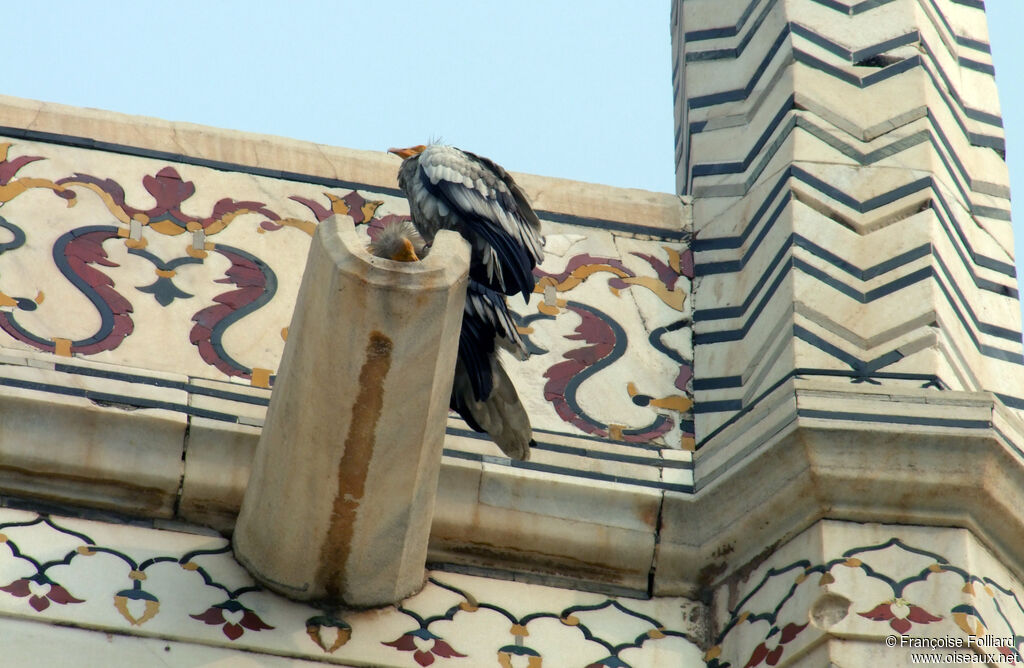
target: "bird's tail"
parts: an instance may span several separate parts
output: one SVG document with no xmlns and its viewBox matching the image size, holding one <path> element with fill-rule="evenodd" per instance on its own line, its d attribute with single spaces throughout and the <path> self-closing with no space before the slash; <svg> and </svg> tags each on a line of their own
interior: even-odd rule
<svg viewBox="0 0 1024 668">
<path fill-rule="evenodd" d="M 486 432 L 506 455 L 516 460 L 529 460 L 530 449 L 534 444 L 529 418 L 520 400 L 514 385 L 495 355 L 491 359 L 494 385 L 490 395 L 484 401 L 477 401 L 473 395 L 472 388 L 462 364 L 457 364 L 453 388 L 453 406 L 475 430 Z"/>
</svg>

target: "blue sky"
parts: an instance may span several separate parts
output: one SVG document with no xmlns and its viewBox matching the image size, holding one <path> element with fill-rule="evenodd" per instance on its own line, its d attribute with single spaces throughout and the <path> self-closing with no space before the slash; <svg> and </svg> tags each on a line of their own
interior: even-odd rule
<svg viewBox="0 0 1024 668">
<path fill-rule="evenodd" d="M 435 138 L 485 154 L 513 170 L 658 190 L 673 190 L 671 67 L 668 0 L 654 0 L 628 12 L 625 3 L 602 0 L 487 2 L 368 2 L 300 0 L 286 4 L 244 0 L 181 0 L 174 2 L 109 1 L 88 3 L 53 0 L 41 11 L 4 11 L 3 31 L 9 64 L 4 69 L 2 91 L 6 94 L 311 140 L 319 143 L 374 150 L 417 144 Z"/>
<path fill-rule="evenodd" d="M 1024 39 L 1019 31 L 1024 27 L 1024 4 L 1019 0 L 989 0 L 986 4 L 992 52 L 1007 144 L 1007 162 L 1010 172 L 1015 250 L 1019 288 L 1024 294 L 1024 270 L 1021 265 L 1024 258 L 1024 78 Z"/>
<path fill-rule="evenodd" d="M 674 189 L 669 0 L 628 3 L 600 0 L 491 2 L 302 0 L 286 4 L 245 0 L 113 1 L 90 3 L 50 0 L 36 10 L 4 12 L 5 64 L 0 92 L 16 96 L 298 138 L 326 144 L 374 150 L 438 139 L 488 155 L 512 170 L 660 191 Z M 991 39 L 1007 138 L 1013 193 L 1024 193 L 1024 40 L 1018 32 L 1024 24 L 1024 1 L 988 0 Z M 1015 204 L 1017 258 L 1024 258 L 1024 209 Z"/>
</svg>

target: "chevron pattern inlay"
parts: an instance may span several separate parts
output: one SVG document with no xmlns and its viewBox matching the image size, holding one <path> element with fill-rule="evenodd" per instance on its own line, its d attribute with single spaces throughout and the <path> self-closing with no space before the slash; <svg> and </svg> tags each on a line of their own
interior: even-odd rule
<svg viewBox="0 0 1024 668">
<path fill-rule="evenodd" d="M 1024 366 L 1003 135 L 983 3 L 975 0 L 676 0 L 673 10 L 677 135 L 677 182 L 680 193 L 693 195 L 696 269 L 694 318 L 696 422 L 698 447 L 708 447 L 728 425 L 771 411 L 758 405 L 795 378 L 817 378 L 837 384 L 892 384 L 943 391 L 992 391 L 1011 409 L 1024 410 Z M 780 426 L 765 424 L 765 439 Z"/>
</svg>

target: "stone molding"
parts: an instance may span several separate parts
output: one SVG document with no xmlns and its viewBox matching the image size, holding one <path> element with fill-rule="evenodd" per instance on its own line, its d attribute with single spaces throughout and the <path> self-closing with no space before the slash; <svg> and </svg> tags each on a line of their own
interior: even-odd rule
<svg viewBox="0 0 1024 668">
<path fill-rule="evenodd" d="M 747 414 L 730 427 L 729 447 L 697 452 L 695 460 L 697 491 L 691 495 L 666 493 L 654 575 L 654 593 L 697 596 L 723 579 L 756 565 L 781 544 L 821 519 L 918 525 L 966 527 L 1019 576 L 1024 570 L 1024 479 L 1018 444 L 1024 436 L 1024 424 L 991 393 L 942 392 L 864 388 L 851 393 L 820 382 L 796 380 L 781 386 L 759 411 Z"/>
</svg>

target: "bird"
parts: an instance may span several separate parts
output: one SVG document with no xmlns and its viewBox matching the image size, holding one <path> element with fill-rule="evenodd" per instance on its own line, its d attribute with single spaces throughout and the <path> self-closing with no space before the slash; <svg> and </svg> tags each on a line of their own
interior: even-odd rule
<svg viewBox="0 0 1024 668">
<path fill-rule="evenodd" d="M 543 259 L 543 241 L 540 222 L 527 197 L 508 172 L 490 159 L 448 145 L 432 144 L 388 150 L 403 159 L 398 175 L 398 183 L 409 202 L 412 223 L 429 246 L 438 229 L 450 229 L 459 232 L 471 245 L 470 277 L 489 288 L 506 295 L 522 294 L 527 304 L 536 284 L 532 271 Z"/>
<path fill-rule="evenodd" d="M 522 361 L 529 354 L 509 312 L 505 295 L 470 277 L 468 282 L 449 406 L 459 414 L 474 431 L 488 434 L 506 455 L 516 460 L 528 460 L 535 443 L 529 418 L 512 381 L 503 367 L 497 351 L 505 349 Z M 369 246 L 369 251 L 376 256 L 398 261 L 417 261 L 429 254 L 429 247 L 410 221 L 400 220 L 386 224 Z"/>
</svg>

